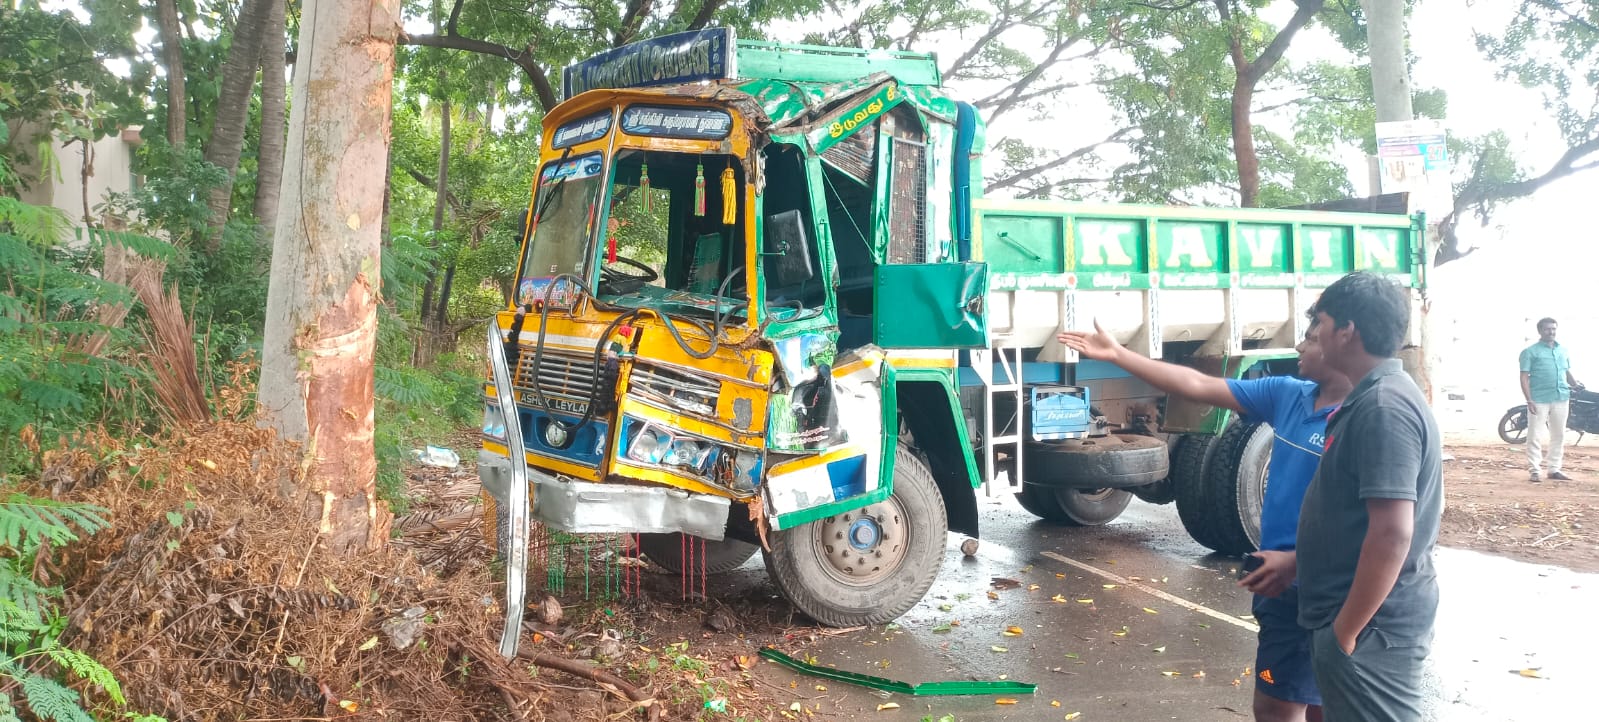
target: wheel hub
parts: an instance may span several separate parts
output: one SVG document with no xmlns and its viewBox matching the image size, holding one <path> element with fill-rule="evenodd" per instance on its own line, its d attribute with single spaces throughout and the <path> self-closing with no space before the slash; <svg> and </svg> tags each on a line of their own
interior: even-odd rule
<svg viewBox="0 0 1599 722">
<path fill-rule="evenodd" d="M 904 512 L 899 503 L 891 496 L 884 501 L 856 510 L 825 518 L 815 523 L 815 546 L 823 571 L 836 581 L 854 586 L 868 586 L 893 573 L 905 559 L 909 550 L 909 532 Z"/>
</svg>

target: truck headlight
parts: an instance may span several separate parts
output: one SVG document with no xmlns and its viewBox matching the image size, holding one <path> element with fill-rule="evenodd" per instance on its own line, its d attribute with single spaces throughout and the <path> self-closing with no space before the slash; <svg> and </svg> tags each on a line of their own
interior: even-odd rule
<svg viewBox="0 0 1599 722">
<path fill-rule="evenodd" d="M 671 450 L 672 439 L 670 435 L 651 426 L 645 426 L 631 444 L 628 450 L 628 456 L 635 460 L 652 464 L 660 464 Z"/>
</svg>

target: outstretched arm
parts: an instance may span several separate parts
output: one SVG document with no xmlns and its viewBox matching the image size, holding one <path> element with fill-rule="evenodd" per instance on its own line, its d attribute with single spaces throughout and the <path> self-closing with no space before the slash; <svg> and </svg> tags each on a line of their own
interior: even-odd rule
<svg viewBox="0 0 1599 722">
<path fill-rule="evenodd" d="M 1058 335 L 1058 340 L 1087 358 L 1111 362 L 1140 379 L 1167 393 L 1235 411 L 1242 412 L 1241 406 L 1224 380 L 1187 367 L 1151 359 L 1128 350 L 1104 332 L 1096 320 L 1094 333 L 1067 331 Z"/>
</svg>

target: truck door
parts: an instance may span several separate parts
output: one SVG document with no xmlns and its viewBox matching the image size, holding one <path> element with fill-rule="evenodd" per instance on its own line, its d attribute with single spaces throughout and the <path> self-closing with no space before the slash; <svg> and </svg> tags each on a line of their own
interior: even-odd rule
<svg viewBox="0 0 1599 722">
<path fill-rule="evenodd" d="M 982 262 L 955 263 L 884 264 L 875 268 L 874 342 L 881 348 L 988 348 L 990 339 L 985 307 L 988 285 L 988 265 Z"/>
</svg>

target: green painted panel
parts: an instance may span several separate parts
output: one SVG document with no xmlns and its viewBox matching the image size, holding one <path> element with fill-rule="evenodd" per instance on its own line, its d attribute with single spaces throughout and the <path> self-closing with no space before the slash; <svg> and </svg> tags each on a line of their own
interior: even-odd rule
<svg viewBox="0 0 1599 722">
<path fill-rule="evenodd" d="M 1235 224 L 1234 255 L 1236 262 L 1234 267 L 1241 287 L 1269 288 L 1294 286 L 1293 226 L 1284 224 L 1240 222 Z"/>
<path fill-rule="evenodd" d="M 1058 216 L 1032 215 L 996 215 L 985 216 L 982 230 L 981 259 L 988 263 L 992 273 L 1057 274 L 1065 272 L 1065 219 Z"/>
<path fill-rule="evenodd" d="M 1078 217 L 1073 224 L 1071 240 L 1075 248 L 1072 267 L 1080 273 L 1108 272 L 1147 273 L 1147 223 L 1141 219 Z"/>
<path fill-rule="evenodd" d="M 1315 286 L 1329 285 L 1338 278 L 1353 270 L 1353 226 L 1341 226 L 1304 224 L 1300 227 L 1298 269 L 1303 276 L 1306 285 Z"/>
<path fill-rule="evenodd" d="M 1227 224 L 1223 222 L 1205 221 L 1161 221 L 1156 226 L 1156 248 L 1159 268 L 1162 273 L 1224 273 L 1228 270 L 1226 254 L 1226 242 Z"/>
<path fill-rule="evenodd" d="M 783 81 L 830 83 L 856 79 L 878 72 L 886 72 L 902 83 L 913 85 L 939 86 L 942 80 L 934 57 L 930 54 L 795 44 L 784 44 L 741 39 L 737 41 L 737 77 L 751 79 L 770 79 Z"/>
<path fill-rule="evenodd" d="M 988 287 L 988 266 L 981 262 L 963 263 L 905 264 L 878 265 L 875 269 L 874 342 L 882 348 L 988 348 L 989 340 L 985 305 Z"/>
<path fill-rule="evenodd" d="M 1407 241 L 1409 234 L 1400 229 L 1361 227 L 1356 231 L 1356 246 L 1358 253 L 1358 266 L 1363 269 L 1384 273 L 1409 275 L 1411 250 Z"/>
</svg>

